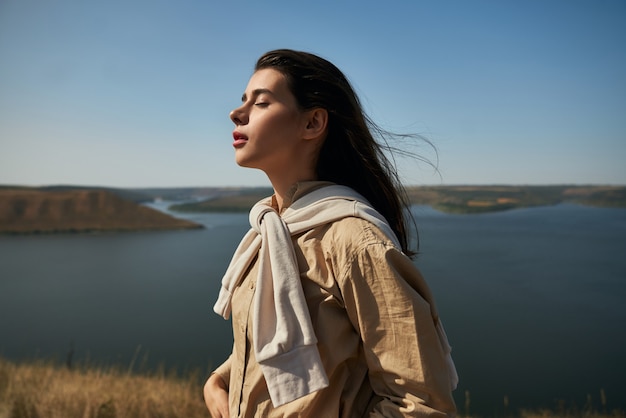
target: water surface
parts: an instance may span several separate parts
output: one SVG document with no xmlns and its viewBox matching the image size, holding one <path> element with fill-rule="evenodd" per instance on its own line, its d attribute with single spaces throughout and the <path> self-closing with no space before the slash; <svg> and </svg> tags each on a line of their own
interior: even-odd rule
<svg viewBox="0 0 626 418">
<path fill-rule="evenodd" d="M 461 380 L 456 396 L 459 408 L 464 411 L 466 390 L 470 392 L 470 411 L 485 414 L 504 411 L 503 398 L 508 397 L 511 409 L 524 405 L 554 407 L 560 400 L 583 407 L 589 393 L 598 408 L 601 388 L 605 391 L 609 407 L 626 408 L 625 396 L 626 310 L 626 210 L 590 208 L 571 204 L 478 215 L 446 215 L 426 207 L 414 207 L 420 230 L 420 254 L 416 262 L 433 289 L 451 342 Z M 205 230 L 74 235 L 0 236 L 0 354 L 10 359 L 53 358 L 63 362 L 71 350 L 73 361 L 145 369 L 163 365 L 167 368 L 210 370 L 228 356 L 232 341 L 231 325 L 212 312 L 223 272 L 238 242 L 247 229 L 247 214 L 196 214 L 184 216 L 207 226 Z"/>
</svg>

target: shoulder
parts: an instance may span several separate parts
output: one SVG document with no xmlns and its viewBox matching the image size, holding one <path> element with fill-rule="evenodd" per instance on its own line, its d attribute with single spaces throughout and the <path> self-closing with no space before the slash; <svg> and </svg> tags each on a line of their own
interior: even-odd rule
<svg viewBox="0 0 626 418">
<path fill-rule="evenodd" d="M 342 264 L 349 261 L 356 255 L 373 248 L 395 248 L 393 240 L 389 237 L 376 225 L 360 217 L 348 216 L 313 228 L 298 236 L 294 237 L 294 245 L 305 252 L 314 251 L 318 255 L 324 254 L 324 258 Z"/>
<path fill-rule="evenodd" d="M 382 230 L 372 223 L 364 219 L 357 217 L 346 217 L 329 224 L 327 229 L 323 235 L 323 240 L 336 251 L 344 251 L 350 253 L 358 253 L 366 250 L 370 247 L 377 247 L 392 248 L 394 245 L 392 238 L 387 236 Z"/>
<path fill-rule="evenodd" d="M 374 224 L 364 219 L 357 217 L 347 217 L 328 224 L 319 236 L 319 244 L 325 255 L 325 259 L 332 265 L 335 273 L 335 279 L 341 282 L 346 278 L 354 275 L 354 269 L 361 270 L 367 265 L 377 268 L 382 268 L 389 263 L 388 256 L 393 253 L 401 254 L 401 250 L 396 247 L 393 240 Z"/>
<path fill-rule="evenodd" d="M 352 275 L 351 270 L 367 265 L 371 265 L 380 268 L 389 263 L 390 254 L 402 254 L 401 250 L 394 245 L 394 240 L 386 235 L 386 233 L 373 223 L 360 217 L 349 216 L 316 227 L 294 238 L 294 245 L 299 264 L 304 270 L 316 269 L 340 282 Z"/>
</svg>

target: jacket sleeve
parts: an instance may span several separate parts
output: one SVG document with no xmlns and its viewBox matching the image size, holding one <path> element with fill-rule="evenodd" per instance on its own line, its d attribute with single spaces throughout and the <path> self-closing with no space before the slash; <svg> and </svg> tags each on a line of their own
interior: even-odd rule
<svg viewBox="0 0 626 418">
<path fill-rule="evenodd" d="M 453 416 L 456 411 L 444 352 L 436 330 L 436 312 L 430 293 L 420 273 L 409 258 L 393 247 L 382 243 L 373 243 L 363 246 L 345 267 L 342 289 L 344 303 L 351 321 L 361 337 L 371 386 L 376 395 L 369 408 L 371 417 Z"/>
</svg>

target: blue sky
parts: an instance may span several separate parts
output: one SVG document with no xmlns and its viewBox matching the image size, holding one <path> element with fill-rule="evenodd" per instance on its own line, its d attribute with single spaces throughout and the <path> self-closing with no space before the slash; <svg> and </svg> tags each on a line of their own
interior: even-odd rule
<svg viewBox="0 0 626 418">
<path fill-rule="evenodd" d="M 200 0 L 163 1 L 1 0 L 0 5 L 0 184 L 44 185 L 71 184 L 123 187 L 194 186 L 249 186 L 269 184 L 261 172 L 240 168 L 234 163 L 229 112 L 239 101 L 257 57 L 267 50 L 284 47 L 314 52 L 334 62 L 351 79 L 369 114 L 386 129 L 423 134 L 437 146 L 439 175 L 429 166 L 401 158 L 398 169 L 407 184 L 626 184 L 626 0 L 430 1 L 243 1 L 235 2 Z M 410 148 L 435 161 L 437 156 L 425 145 Z"/>
</svg>

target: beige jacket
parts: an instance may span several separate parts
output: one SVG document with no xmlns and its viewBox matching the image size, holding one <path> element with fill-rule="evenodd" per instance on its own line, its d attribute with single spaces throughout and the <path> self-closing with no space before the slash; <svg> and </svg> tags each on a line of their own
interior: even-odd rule
<svg viewBox="0 0 626 418">
<path fill-rule="evenodd" d="M 304 293 L 318 341 L 318 347 L 329 381 L 328 387 L 276 408 L 272 406 L 264 378 L 251 346 L 252 336 L 252 303 L 256 282 L 258 263 L 254 261 L 241 285 L 233 292 L 232 311 L 234 342 L 232 355 L 215 371 L 228 383 L 231 417 L 281 417 L 444 416 L 454 414 L 455 410 L 445 356 L 436 329 L 438 318 L 432 297 L 424 280 L 411 261 L 398 250 L 381 231 L 365 220 L 357 218 L 347 218 L 312 229 L 293 238 Z M 284 208 L 305 194 L 327 183 L 308 182 L 296 185 L 284 203 Z"/>
</svg>

